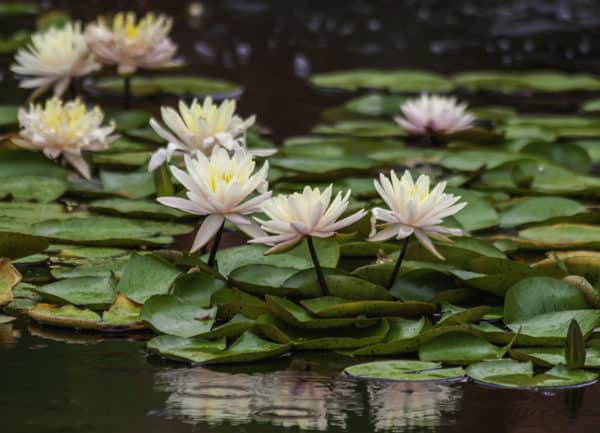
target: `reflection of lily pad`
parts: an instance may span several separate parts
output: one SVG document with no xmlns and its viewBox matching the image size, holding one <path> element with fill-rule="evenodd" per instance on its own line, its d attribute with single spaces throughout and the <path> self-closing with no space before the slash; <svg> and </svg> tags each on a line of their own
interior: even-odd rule
<svg viewBox="0 0 600 433">
<path fill-rule="evenodd" d="M 394 360 L 392 361 L 378 361 L 355 365 L 345 369 L 345 373 L 351 376 L 367 379 L 388 380 L 396 381 L 417 382 L 456 381 L 464 379 L 465 371 L 461 368 L 442 368 L 441 364 L 433 362 L 429 362 L 406 360 Z"/>
<path fill-rule="evenodd" d="M 470 366 L 466 369 L 466 373 L 471 379 L 481 383 L 501 387 L 529 389 L 534 388 L 568 387 L 588 385 L 596 382 L 598 374 L 582 370 L 571 370 L 561 366 L 558 366 L 535 376 L 531 362 L 520 362 L 506 359 L 504 360 L 490 361 L 478 363 Z"/>
</svg>

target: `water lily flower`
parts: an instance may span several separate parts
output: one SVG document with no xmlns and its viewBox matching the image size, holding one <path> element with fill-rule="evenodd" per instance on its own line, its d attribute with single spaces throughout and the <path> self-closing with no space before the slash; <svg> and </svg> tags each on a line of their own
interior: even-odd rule
<svg viewBox="0 0 600 433">
<path fill-rule="evenodd" d="M 89 50 L 82 31 L 80 22 L 66 24 L 62 29 L 53 27 L 45 31 L 32 35 L 30 44 L 20 49 L 15 56 L 15 63 L 10 67 L 11 71 L 24 77 L 19 84 L 21 88 L 37 88 L 32 97 L 45 92 L 50 86 L 54 85 L 54 95 L 59 97 L 63 95 L 74 77 L 81 77 L 101 68 L 100 65 Z"/>
<path fill-rule="evenodd" d="M 411 134 L 416 135 L 447 135 L 473 127 L 475 116 L 469 113 L 465 113 L 468 104 L 463 103 L 457 103 L 456 98 L 439 96 L 435 95 L 422 94 L 419 98 L 409 100 L 403 103 L 401 107 L 402 116 L 395 117 L 396 123 Z"/>
<path fill-rule="evenodd" d="M 257 223 L 246 217 L 260 210 L 260 206 L 272 196 L 268 188 L 267 177 L 269 165 L 266 161 L 261 169 L 254 173 L 256 163 L 251 155 L 243 149 L 238 149 L 231 155 L 223 148 L 217 146 L 209 157 L 199 152 L 194 156 L 186 154 L 184 158 L 186 170 L 182 170 L 174 166 L 170 167 L 172 174 L 187 190 L 187 199 L 176 197 L 161 197 L 156 200 L 164 205 L 197 215 L 206 216 L 194 240 L 191 252 L 197 251 L 209 242 L 213 237 L 218 236 L 214 243 L 208 263 L 213 266 L 216 250 L 225 220 L 229 221 L 246 233 L 253 237 L 263 234 Z M 254 197 L 248 198 L 256 192 Z"/>
<path fill-rule="evenodd" d="M 324 278 L 312 240 L 313 237 L 324 238 L 330 237 L 343 228 L 353 224 L 365 216 L 367 212 L 362 209 L 347 217 L 339 219 L 349 206 L 350 189 L 344 196 L 340 191 L 332 201 L 332 184 L 322 192 L 317 188 L 305 187 L 303 192 L 277 196 L 268 201 L 263 205 L 262 210 L 271 220 L 255 219 L 261 224 L 261 228 L 270 235 L 256 237 L 249 242 L 254 243 L 262 243 L 272 247 L 265 253 L 267 254 L 283 250 L 290 247 L 307 238 L 309 249 L 321 288 L 327 294 L 327 288 Z"/>
<path fill-rule="evenodd" d="M 102 63 L 118 65 L 118 73 L 124 75 L 129 75 L 133 73 L 139 68 L 152 69 L 175 65 L 173 58 L 178 48 L 168 36 L 172 26 L 172 19 L 164 15 L 157 16 L 152 13 L 148 13 L 138 21 L 134 12 L 120 12 L 113 17 L 112 22 L 108 22 L 100 16 L 96 22 L 87 25 L 85 33 L 86 40 L 92 51 Z"/>
<path fill-rule="evenodd" d="M 18 118 L 21 129 L 19 135 L 11 140 L 18 146 L 30 149 L 41 150 L 50 159 L 61 157 L 72 166 L 86 179 L 91 180 L 90 168 L 82 155 L 82 151 L 98 151 L 106 149 L 118 136 L 110 134 L 116 129 L 113 121 L 106 126 L 102 126 L 104 115 L 101 109 L 97 106 L 90 110 L 78 99 L 64 103 L 59 99 L 55 97 L 45 101 L 44 105 L 31 103 L 28 110 L 21 108 L 18 113 Z"/>
<path fill-rule="evenodd" d="M 149 162 L 149 170 L 152 171 L 170 159 L 175 153 L 186 154 L 198 151 L 209 156 L 215 147 L 222 147 L 231 152 L 241 148 L 245 148 L 245 137 L 247 129 L 255 123 L 255 116 L 244 119 L 235 114 L 236 106 L 235 100 L 225 100 L 220 105 L 214 104 L 212 98 L 206 97 L 201 105 L 195 98 L 189 107 L 183 101 L 179 101 L 179 114 L 175 109 L 168 107 L 161 107 L 162 119 L 167 128 L 162 127 L 154 118 L 150 120 L 150 124 L 157 134 L 168 142 L 167 146 L 156 151 Z M 274 152 L 269 149 L 258 149 L 249 152 L 257 156 L 268 156 Z"/>
<path fill-rule="evenodd" d="M 405 171 L 400 180 L 396 174 L 392 169 L 389 179 L 381 173 L 379 181 L 375 180 L 374 185 L 377 191 L 390 209 L 376 208 L 372 209 L 370 241 L 384 241 L 392 238 L 404 239 L 403 246 L 395 266 L 388 287 L 393 285 L 405 253 L 409 237 L 414 234 L 417 239 L 424 247 L 441 260 L 445 259 L 436 249 L 429 237 L 450 242 L 452 241 L 445 235 L 459 236 L 463 234 L 462 230 L 454 228 L 448 228 L 441 225 L 444 218 L 455 214 L 466 206 L 466 202 L 458 203 L 461 197 L 445 193 L 446 182 L 440 182 L 430 192 L 430 177 L 421 174 L 415 183 L 409 171 Z M 378 225 L 377 221 L 383 221 L 382 225 Z"/>
<path fill-rule="evenodd" d="M 340 191 L 332 202 L 332 184 L 322 192 L 317 188 L 305 187 L 302 193 L 294 193 L 287 195 L 279 195 L 266 202 L 261 210 L 271 219 L 267 221 L 256 218 L 264 231 L 272 234 L 253 239 L 249 242 L 266 244 L 273 246 L 267 253 L 276 252 L 291 247 L 306 237 L 314 237 L 325 238 L 333 236 L 336 232 L 358 221 L 366 215 L 366 210 L 361 210 L 338 221 L 339 217 L 344 213 L 349 204 L 350 190 L 348 190 L 344 196 Z"/>
</svg>

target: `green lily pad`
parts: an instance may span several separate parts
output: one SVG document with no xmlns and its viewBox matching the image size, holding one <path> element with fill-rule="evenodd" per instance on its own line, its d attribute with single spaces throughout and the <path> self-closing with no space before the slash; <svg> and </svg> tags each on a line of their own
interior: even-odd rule
<svg viewBox="0 0 600 433">
<path fill-rule="evenodd" d="M 232 270 L 248 265 L 256 265 L 260 264 L 291 268 L 299 270 L 308 269 L 312 269 L 313 265 L 310 256 L 306 242 L 304 241 L 292 249 L 280 254 L 264 255 L 268 248 L 261 245 L 246 245 L 230 248 L 220 250 L 217 254 L 217 261 L 220 273 L 227 277 Z M 335 241 L 327 239 L 315 239 L 314 242 L 316 251 L 322 267 L 327 268 L 336 268 L 340 254 L 339 247 Z"/>
<path fill-rule="evenodd" d="M 366 326 L 376 323 L 378 319 L 374 318 L 359 317 L 351 318 L 319 318 L 313 315 L 307 310 L 301 306 L 289 300 L 284 298 L 267 295 L 265 299 L 269 310 L 274 316 L 291 325 L 296 327 L 313 329 L 336 328 L 351 326 Z"/>
<path fill-rule="evenodd" d="M 406 70 L 393 70 L 360 69 L 354 70 L 332 72 L 313 75 L 310 79 L 311 83 L 318 87 L 329 89 L 338 89 L 352 91 L 363 89 L 369 89 L 388 90 L 394 92 L 417 92 L 426 91 L 435 92 L 451 90 L 453 86 L 451 82 L 439 75 L 426 71 L 404 69 Z"/>
<path fill-rule="evenodd" d="M 430 339 L 424 342 L 419 349 L 419 359 L 423 361 L 434 361 L 462 365 L 485 360 L 493 360 L 502 358 L 508 349 L 508 347 L 498 347 L 490 343 L 483 337 L 466 332 L 450 332 Z"/>
<path fill-rule="evenodd" d="M 176 267 L 164 260 L 154 255 L 140 255 L 136 253 L 132 254 L 123 271 L 123 274 L 116 289 L 116 291 L 126 296 L 130 299 L 141 304 L 154 295 L 158 295 L 167 294 L 171 286 L 179 274 L 179 272 Z"/>
<path fill-rule="evenodd" d="M 92 201 L 88 206 L 88 209 L 93 212 L 105 214 L 121 215 L 126 217 L 137 218 L 146 218 L 171 220 L 176 219 L 197 219 L 198 217 L 178 211 L 172 208 L 167 207 L 156 202 L 146 200 L 119 198 L 111 198 Z"/>
<path fill-rule="evenodd" d="M 213 303 L 212 298 L 214 294 L 226 287 L 226 283 L 219 279 L 214 278 L 210 275 L 199 271 L 180 275 L 175 281 L 173 285 L 172 294 L 185 301 L 200 307 L 208 307 Z"/>
<path fill-rule="evenodd" d="M 521 92 L 525 91 L 540 92 L 557 92 L 579 90 L 593 90 L 600 89 L 600 78 L 590 74 L 568 74 L 556 71 L 538 71 L 516 72 L 484 71 L 471 71 L 454 75 L 453 80 L 458 86 L 473 90 L 485 90 L 497 92 Z"/>
<path fill-rule="evenodd" d="M 141 198 L 149 196 L 155 193 L 154 177 L 153 173 L 147 171 L 139 172 L 129 172 L 125 173 L 119 172 L 100 171 L 100 178 L 104 192 L 117 194 L 129 198 Z"/>
<path fill-rule="evenodd" d="M 116 282 L 114 276 L 106 277 L 83 277 L 71 278 L 57 281 L 47 285 L 38 287 L 33 290 L 52 303 L 71 304 L 88 307 L 95 310 L 108 308 L 112 302 L 115 295 L 115 290 Z"/>
<path fill-rule="evenodd" d="M 97 260 L 91 260 L 84 264 L 75 267 L 67 266 L 56 267 L 51 269 L 51 274 L 54 278 L 59 279 L 87 277 L 106 277 L 114 274 L 117 278 L 121 277 L 123 268 L 125 264 L 124 258 L 120 257 L 115 259 Z"/>
<path fill-rule="evenodd" d="M 575 288 L 561 280 L 548 277 L 531 277 L 522 280 L 509 289 L 506 294 L 504 305 L 504 321 L 508 324 L 524 321 L 541 314 L 569 310 L 583 310 L 591 307 L 581 293 Z"/>
<path fill-rule="evenodd" d="M 491 309 L 489 306 L 481 306 L 466 308 L 461 307 L 446 303 L 441 305 L 442 316 L 436 325 L 441 326 L 455 325 L 467 323 L 472 323 L 480 321 Z"/>
<path fill-rule="evenodd" d="M 256 319 L 260 316 L 268 311 L 266 303 L 258 297 L 248 294 L 238 289 L 224 288 L 215 292 L 211 298 L 211 302 L 218 306 L 218 317 L 224 319 L 229 319 L 233 317 L 237 314 L 241 314 L 249 318 Z"/>
<path fill-rule="evenodd" d="M 435 305 L 426 302 L 410 301 L 406 302 L 398 301 L 365 300 L 361 301 L 354 301 L 337 297 L 328 296 L 303 300 L 300 303 L 309 311 L 317 317 L 330 318 L 353 317 L 361 315 L 380 317 L 385 317 L 396 316 L 408 318 L 433 313 L 436 309 Z"/>
<path fill-rule="evenodd" d="M 397 114 L 400 110 L 400 106 L 406 99 L 404 96 L 392 95 L 374 93 L 358 97 L 352 99 L 344 104 L 344 107 L 348 112 L 365 116 L 380 116 L 384 115 L 391 116 Z"/>
<path fill-rule="evenodd" d="M 133 96 L 150 96 L 163 93 L 178 95 L 190 95 L 198 97 L 211 96 L 218 99 L 237 97 L 241 92 L 241 88 L 237 85 L 227 81 L 197 76 L 175 75 L 161 75 L 152 76 L 134 76 L 131 80 L 131 92 Z M 93 84 L 93 89 L 119 95 L 123 94 L 124 85 L 122 77 L 107 77 L 99 80 Z"/>
<path fill-rule="evenodd" d="M 42 236 L 57 242 L 71 242 L 80 244 L 110 246 L 130 246 L 167 244 L 173 241 L 170 236 L 189 233 L 194 227 L 178 223 L 134 220 L 130 219 L 102 216 L 86 216 L 88 217 L 72 218 L 46 221 L 35 224 L 31 227 L 31 235 Z"/>
<path fill-rule="evenodd" d="M 469 231 L 479 230 L 496 226 L 499 222 L 499 215 L 490 203 L 478 194 L 468 190 L 456 188 L 448 188 L 447 192 L 461 197 L 461 201 L 467 203 L 467 206 L 457 213 L 454 217 L 460 224 L 464 230 Z"/>
<path fill-rule="evenodd" d="M 277 357 L 285 353 L 290 349 L 290 345 L 274 343 L 260 338 L 251 332 L 247 331 L 225 350 L 225 338 L 211 341 L 199 338 L 185 338 L 165 335 L 156 337 L 148 342 L 148 349 L 163 356 L 178 360 L 203 364 L 225 364 L 250 362 Z"/>
<path fill-rule="evenodd" d="M 206 309 L 190 303 L 172 295 L 154 295 L 146 300 L 142 308 L 141 319 L 158 332 L 183 337 L 191 337 L 206 333 L 210 331 L 216 317 L 216 307 Z"/>
<path fill-rule="evenodd" d="M 518 322 L 512 322 L 507 325 L 513 332 L 518 334 L 515 344 L 519 346 L 564 346 L 570 324 L 572 320 L 576 320 L 580 327 L 584 338 L 587 338 L 594 329 L 600 325 L 600 310 L 591 310 L 576 310 L 560 311 L 541 314 L 523 320 Z"/>
<path fill-rule="evenodd" d="M 598 375 L 595 373 L 582 370 L 572 370 L 559 366 L 535 376 L 531 362 L 520 362 L 507 359 L 503 360 L 487 361 L 471 365 L 466 370 L 467 375 L 473 380 L 480 383 L 501 387 L 522 389 L 555 388 L 575 387 L 589 385 L 596 382 Z"/>
<path fill-rule="evenodd" d="M 389 329 L 389 326 L 386 320 L 381 320 L 377 323 L 370 326 L 362 327 L 351 327 L 340 329 L 303 329 L 293 328 L 269 316 L 270 318 L 269 322 L 272 326 L 276 326 L 282 332 L 286 334 L 286 339 L 293 345 L 294 349 L 303 350 L 345 350 L 354 349 L 378 343 L 384 338 Z M 265 316 L 261 316 L 262 328 L 264 331 L 265 320 Z"/>
<path fill-rule="evenodd" d="M 262 295 L 267 294 L 282 296 L 289 294 L 292 292 L 283 286 L 284 282 L 293 275 L 298 272 L 297 269 L 267 265 L 257 264 L 253 264 L 237 268 L 229 273 L 229 279 L 234 285 L 251 293 Z"/>
<path fill-rule="evenodd" d="M 96 166 L 101 166 L 104 168 L 127 169 L 127 168 L 134 169 L 142 166 L 146 166 L 152 155 L 152 151 L 133 151 L 131 152 L 120 152 L 116 153 L 108 152 L 96 153 L 91 156 L 92 163 Z M 132 176 L 129 176 L 125 179 L 132 184 L 138 183 L 144 188 L 141 193 L 136 191 L 130 187 L 126 189 L 117 190 L 116 192 L 122 195 L 129 196 L 134 194 L 144 196 L 151 194 L 151 186 L 147 179 L 149 176 L 145 173 L 132 173 Z"/>
<path fill-rule="evenodd" d="M 520 348 L 513 348 L 509 350 L 510 356 L 516 360 L 524 362 L 531 361 L 534 365 L 542 367 L 551 367 L 557 365 L 565 365 L 565 349 L 561 347 L 524 347 Z M 600 368 L 600 348 L 596 347 L 586 347 L 585 368 Z"/>
<path fill-rule="evenodd" d="M 542 222 L 555 218 L 573 216 L 588 211 L 585 206 L 574 200 L 561 197 L 530 197 L 519 201 L 512 206 L 502 211 L 500 215 L 500 225 L 503 227 L 514 227 L 526 224 Z"/>
<path fill-rule="evenodd" d="M 209 331 L 198 335 L 199 338 L 214 339 L 225 337 L 229 339 L 240 337 L 245 332 L 253 328 L 255 323 L 255 321 L 240 314 L 236 314 L 227 322 L 219 326 L 214 327 Z"/>
<path fill-rule="evenodd" d="M 582 248 L 600 248 L 600 226 L 581 224 L 571 224 L 565 223 L 563 224 L 547 225 L 528 228 L 520 231 L 519 237 L 514 240 L 523 248 L 539 249 L 558 248 L 567 248 L 571 249 Z"/>
<path fill-rule="evenodd" d="M 41 172 L 45 177 L 49 177 L 61 179 L 66 179 L 68 173 L 66 169 L 45 157 L 42 153 L 24 150 L 14 150 L 0 149 L 0 172 L 4 178 L 17 178 L 25 176 L 39 176 Z"/>
<path fill-rule="evenodd" d="M 355 365 L 345 369 L 345 373 L 351 376 L 364 379 L 386 380 L 391 381 L 414 382 L 420 382 L 459 381 L 463 379 L 465 375 L 465 371 L 461 368 L 443 368 L 441 364 L 433 362 L 429 362 L 409 360 L 394 360 L 392 361 L 378 361 Z"/>
<path fill-rule="evenodd" d="M 335 135 L 345 135 L 355 137 L 367 138 L 388 137 L 402 136 L 407 135 L 405 131 L 392 121 L 376 120 L 347 120 L 334 123 L 335 124 L 319 125 L 315 126 L 312 131 L 314 134 Z"/>
<path fill-rule="evenodd" d="M 41 175 L 20 175 L 16 177 L 8 177 L 0 176 L 0 198 L 9 196 L 16 200 L 29 201 L 33 200 L 38 202 L 45 203 L 55 200 L 64 194 L 68 187 L 67 182 L 63 179 L 56 177 Z"/>
<path fill-rule="evenodd" d="M 107 110 L 104 116 L 108 119 L 114 120 L 116 124 L 116 130 L 120 132 L 141 127 L 146 126 L 152 116 L 149 112 L 138 110 Z"/>
</svg>

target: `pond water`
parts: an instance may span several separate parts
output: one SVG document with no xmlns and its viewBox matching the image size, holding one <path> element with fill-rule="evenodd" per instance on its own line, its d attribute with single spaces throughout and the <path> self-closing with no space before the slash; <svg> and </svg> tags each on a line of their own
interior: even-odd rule
<svg viewBox="0 0 600 433">
<path fill-rule="evenodd" d="M 144 343 L 146 336 L 114 338 L 56 330 L 20 320 L 0 327 L 0 431 L 10 433 L 254 432 L 289 431 L 414 432 L 509 432 L 513 433 L 596 432 L 600 423 L 600 385 L 575 390 L 542 392 L 499 390 L 468 383 L 420 385 L 389 382 L 364 382 L 343 376 L 344 358 L 333 355 L 305 352 L 269 362 L 245 366 L 212 368 L 188 367 L 147 355 Z M 305 80 L 310 73 L 358 67 L 421 68 L 446 73 L 471 69 L 556 69 L 570 71 L 600 72 L 600 40 L 596 30 L 600 24 L 600 5 L 592 1 L 380 1 L 283 1 L 249 0 L 203 1 L 201 17 L 194 16 L 179 1 L 43 1 L 43 8 L 59 7 L 86 21 L 100 12 L 125 9 L 165 11 L 175 17 L 174 35 L 190 71 L 241 83 L 246 90 L 240 102 L 242 114 L 257 113 L 261 124 L 272 131 L 275 140 L 306 132 L 318 121 L 322 109 L 347 100 L 347 95 L 317 93 Z M 519 109 L 540 112 L 569 112 L 581 102 L 581 95 L 570 94 L 559 97 L 518 98 Z M 21 102 L 26 94 L 16 88 L 7 67 L 12 58 L 3 57 L 3 100 Z M 507 97 L 476 96 L 467 100 L 493 104 Z M 29 21 L 16 18 L 9 26 L 15 29 Z"/>
</svg>

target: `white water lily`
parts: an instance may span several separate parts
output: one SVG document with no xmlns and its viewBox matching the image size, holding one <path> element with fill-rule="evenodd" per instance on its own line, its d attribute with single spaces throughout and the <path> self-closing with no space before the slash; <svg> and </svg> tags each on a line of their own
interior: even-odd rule
<svg viewBox="0 0 600 433">
<path fill-rule="evenodd" d="M 157 199 L 161 204 L 190 213 L 206 217 L 197 234 L 190 252 L 197 251 L 209 242 L 221 228 L 226 219 L 251 236 L 257 236 L 262 234 L 258 224 L 246 216 L 259 211 L 262 204 L 271 197 L 266 178 L 268 174 L 268 162 L 265 162 L 261 169 L 254 173 L 255 163 L 252 155 L 242 149 L 238 149 L 231 156 L 224 148 L 215 148 L 210 157 L 198 152 L 193 158 L 190 154 L 184 156 L 186 171 L 182 170 L 174 166 L 170 167 L 172 173 L 187 190 L 187 199 L 176 197 L 161 197 Z M 256 196 L 249 198 L 256 191 Z"/>
<path fill-rule="evenodd" d="M 106 149 L 110 143 L 116 139 L 118 135 L 111 135 L 115 128 L 114 121 L 103 127 L 104 114 L 101 109 L 97 106 L 90 110 L 78 99 L 64 103 L 59 98 L 52 98 L 45 101 L 45 105 L 37 104 L 30 104 L 29 110 L 21 108 L 17 114 L 21 129 L 19 135 L 11 140 L 19 146 L 30 149 L 41 150 L 48 158 L 55 159 L 62 156 L 66 162 L 70 164 L 86 179 L 91 179 L 90 167 L 82 155 L 82 151 L 98 151 Z"/>
<path fill-rule="evenodd" d="M 274 197 L 263 205 L 262 211 L 271 219 L 267 221 L 256 218 L 262 229 L 271 235 L 257 237 L 251 240 L 252 243 L 260 243 L 273 246 L 267 253 L 276 252 L 290 247 L 299 242 L 306 236 L 324 238 L 330 237 L 343 228 L 355 223 L 368 213 L 362 209 L 351 215 L 339 220 L 340 216 L 345 212 L 349 204 L 350 190 L 343 196 L 340 191 L 332 201 L 332 187 L 331 185 L 322 192 L 317 188 L 305 187 L 302 193 L 295 193 L 287 195 L 281 195 Z"/>
<path fill-rule="evenodd" d="M 466 202 L 458 203 L 461 197 L 445 193 L 446 182 L 440 182 L 430 192 L 430 178 L 425 175 L 420 175 L 415 184 L 409 171 L 405 171 L 400 180 L 396 175 L 392 170 L 389 179 L 381 173 L 379 181 L 374 181 L 375 188 L 390 209 L 376 208 L 372 209 L 372 229 L 369 241 L 383 241 L 391 238 L 404 239 L 414 234 L 418 241 L 435 256 L 443 260 L 444 258 L 433 245 L 428 236 L 450 242 L 446 234 L 458 236 L 463 234 L 462 230 L 454 228 L 448 228 L 440 225 L 444 218 L 455 214 L 466 206 Z M 378 220 L 384 222 L 380 226 L 376 225 Z M 377 227 L 382 230 L 377 232 Z"/>
<path fill-rule="evenodd" d="M 149 162 L 149 170 L 153 171 L 166 161 L 170 161 L 171 157 L 176 153 L 187 154 L 198 151 L 206 155 L 210 154 L 215 147 L 222 147 L 231 152 L 246 146 L 246 130 L 255 123 L 255 116 L 244 119 L 235 114 L 236 106 L 235 100 L 225 100 L 220 105 L 214 104 L 212 98 L 207 97 L 200 105 L 195 98 L 189 107 L 183 101 L 179 101 L 179 112 L 169 107 L 161 107 L 162 119 L 167 128 L 165 128 L 154 119 L 150 119 L 150 124 L 157 134 L 168 142 L 167 146 L 156 151 Z M 256 149 L 249 152 L 257 156 L 267 156 L 275 152 L 270 149 Z"/>
<path fill-rule="evenodd" d="M 100 65 L 95 59 L 88 48 L 79 22 L 65 24 L 64 28 L 54 28 L 32 35 L 30 44 L 18 51 L 15 56 L 15 63 L 10 67 L 11 71 L 24 77 L 19 84 L 21 88 L 38 88 L 33 96 L 42 93 L 53 84 L 55 96 L 62 96 L 73 78 L 83 76 L 100 69 Z"/>
<path fill-rule="evenodd" d="M 402 116 L 398 116 L 394 119 L 400 126 L 411 134 L 416 135 L 427 135 L 431 134 L 442 135 L 446 135 L 450 134 L 473 127 L 475 116 L 465 112 L 468 104 L 462 103 L 457 103 L 456 98 L 439 96 L 435 95 L 422 94 L 419 98 L 406 101 L 401 105 Z"/>
<path fill-rule="evenodd" d="M 134 12 L 120 12 L 114 16 L 110 23 L 100 16 L 97 21 L 86 26 L 85 37 L 90 48 L 101 62 L 118 65 L 118 74 L 133 74 L 138 68 L 153 69 L 177 64 L 173 58 L 178 48 L 168 36 L 172 26 L 172 19 L 164 15 L 157 16 L 152 13 L 148 13 L 138 21 Z"/>
</svg>

